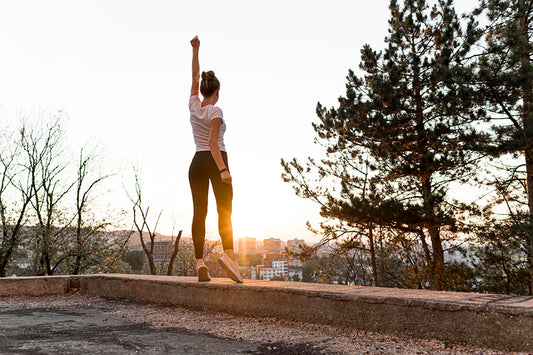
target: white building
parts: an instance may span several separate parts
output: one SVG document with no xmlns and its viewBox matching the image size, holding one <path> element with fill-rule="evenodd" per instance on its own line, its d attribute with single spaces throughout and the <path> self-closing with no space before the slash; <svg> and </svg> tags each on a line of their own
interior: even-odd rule
<svg viewBox="0 0 533 355">
<path fill-rule="evenodd" d="M 289 274 L 288 269 L 288 264 L 286 260 L 282 260 L 278 261 L 272 261 L 272 267 L 267 268 L 263 266 L 257 266 L 257 270 L 259 274 L 259 278 L 265 280 L 270 280 L 274 277 L 281 277 L 288 281 Z M 257 272 L 256 275 L 257 278 Z"/>
</svg>

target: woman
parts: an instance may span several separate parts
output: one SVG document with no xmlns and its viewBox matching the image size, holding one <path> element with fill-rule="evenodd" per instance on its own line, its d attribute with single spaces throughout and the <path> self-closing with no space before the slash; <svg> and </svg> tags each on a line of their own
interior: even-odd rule
<svg viewBox="0 0 533 355">
<path fill-rule="evenodd" d="M 205 239 L 205 222 L 207 214 L 209 183 L 211 181 L 217 205 L 219 233 L 221 237 L 224 254 L 218 261 L 221 266 L 232 280 L 242 283 L 243 281 L 238 269 L 233 249 L 233 233 L 231 219 L 233 191 L 227 156 L 223 138 L 226 128 L 221 108 L 215 106 L 219 98 L 220 84 L 213 71 L 202 72 L 202 82 L 199 86 L 200 72 L 198 55 L 200 42 L 197 36 L 190 41 L 193 48 L 191 97 L 189 103 L 190 117 L 196 149 L 196 153 L 191 163 L 189 171 L 189 180 L 193 199 L 194 213 L 192 227 L 192 235 L 197 263 L 196 268 L 199 281 L 210 281 L 208 269 L 203 260 L 203 251 Z M 202 101 L 199 97 L 199 89 L 203 97 Z"/>
</svg>

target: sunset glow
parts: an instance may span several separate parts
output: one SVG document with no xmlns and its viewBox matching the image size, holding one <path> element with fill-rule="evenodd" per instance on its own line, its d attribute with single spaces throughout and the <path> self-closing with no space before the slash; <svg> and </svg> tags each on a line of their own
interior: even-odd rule
<svg viewBox="0 0 533 355">
<path fill-rule="evenodd" d="M 319 240 L 304 226 L 308 220 L 315 224 L 321 220 L 318 206 L 295 196 L 291 188 L 281 180 L 280 160 L 319 154 L 320 149 L 313 144 L 314 133 L 311 124 L 316 118 L 315 108 L 318 101 L 332 107 L 345 90 L 345 78 L 349 68 L 358 68 L 361 47 L 367 42 L 380 49 L 387 31 L 388 1 L 382 0 L 362 3 L 355 1 L 270 1 L 266 2 L 230 1 L 179 2 L 175 1 L 80 1 L 64 0 L 38 1 L 3 1 L 0 5 L 0 42 L 4 55 L 0 56 L 0 112 L 3 121 L 20 120 L 20 112 L 42 108 L 52 111 L 63 110 L 69 118 L 67 125 L 69 139 L 76 145 L 99 141 L 111 166 L 120 173 L 103 197 L 106 203 L 130 211 L 122 186 L 131 186 L 131 165 L 141 161 L 146 200 L 154 211 L 164 210 L 158 232 L 170 235 L 173 229 L 184 229 L 184 235 L 189 235 L 193 209 L 186 172 L 194 152 L 187 106 L 190 87 L 190 40 L 195 34 L 202 38 L 201 69 L 214 70 L 221 81 L 220 105 L 228 124 L 226 139 L 235 190 L 233 223 L 235 238 L 245 237 Z M 216 210 L 212 198 L 207 222 L 209 234 L 216 235 Z M 457 3 L 458 12 L 469 9 L 470 1 L 462 0 Z"/>
</svg>

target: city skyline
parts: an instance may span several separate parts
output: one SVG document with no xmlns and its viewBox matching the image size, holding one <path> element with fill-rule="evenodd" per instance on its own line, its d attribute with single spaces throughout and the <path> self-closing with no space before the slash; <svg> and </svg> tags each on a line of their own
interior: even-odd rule
<svg viewBox="0 0 533 355">
<path fill-rule="evenodd" d="M 276 239 L 281 241 L 283 246 L 288 246 L 290 243 L 287 242 L 302 241 L 306 244 L 311 245 L 315 244 L 298 237 L 286 239 L 278 237 L 273 236 L 264 238 L 258 238 L 250 236 L 244 237 L 239 237 L 234 238 L 234 245 L 236 250 L 240 250 L 239 243 L 242 241 L 251 239 L 258 243 L 268 240 Z M 160 233 L 156 233 L 154 240 L 156 242 L 165 241 L 175 241 L 177 236 L 175 235 L 165 235 Z M 140 242 L 139 234 L 137 231 L 133 231 L 128 244 L 139 246 Z M 143 239 L 145 243 L 150 242 L 150 238 L 148 232 L 143 232 Z M 182 236 L 180 240 L 192 241 L 192 238 L 189 236 Z M 209 243 L 217 242 L 217 239 L 206 239 L 206 242 Z"/>
</svg>

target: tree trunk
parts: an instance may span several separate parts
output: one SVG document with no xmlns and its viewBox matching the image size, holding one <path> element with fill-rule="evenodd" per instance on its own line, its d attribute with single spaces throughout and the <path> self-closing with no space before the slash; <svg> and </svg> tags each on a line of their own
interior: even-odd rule
<svg viewBox="0 0 533 355">
<path fill-rule="evenodd" d="M 76 244 L 75 251 L 76 249 L 75 261 L 72 273 L 73 275 L 77 275 L 80 269 L 83 250 L 82 252 L 82 223 L 81 215 L 83 207 L 80 203 L 80 183 L 77 190 L 77 213 L 76 236 Z"/>
<path fill-rule="evenodd" d="M 47 252 L 44 257 L 45 261 L 46 269 L 46 275 L 49 276 L 53 275 L 53 271 L 51 265 L 50 257 L 48 253 L 49 252 Z"/>
<path fill-rule="evenodd" d="M 444 256 L 441 238 L 440 237 L 440 229 L 437 223 L 434 219 L 435 206 L 431 198 L 432 197 L 431 190 L 431 178 L 424 178 L 422 181 L 422 195 L 423 195 L 425 218 L 432 246 L 432 262 L 431 266 L 433 283 L 432 281 L 432 289 L 440 291 L 444 289 Z"/>
<path fill-rule="evenodd" d="M 530 224 L 533 224 L 533 190 L 533 163 L 533 142 L 531 142 L 533 138 L 533 75 L 530 68 L 530 51 L 529 46 L 525 46 L 522 55 L 522 73 L 525 77 L 522 86 L 522 96 L 523 106 L 522 119 L 524 132 L 525 148 L 524 152 L 526 164 L 527 186 L 528 204 L 530 219 Z M 525 4 L 521 3 L 519 22 L 525 43 L 530 44 L 529 31 L 530 25 L 527 14 L 528 9 L 524 8 Z M 532 294 L 533 288 L 533 233 L 529 233 L 529 251 L 530 267 L 529 284 L 530 294 Z"/>
<path fill-rule="evenodd" d="M 17 244 L 18 240 L 19 231 L 20 231 L 28 202 L 25 202 L 23 206 L 16 224 L 12 230 L 8 241 L 8 233 L 6 232 L 7 228 L 7 223 L 3 223 L 4 234 L 4 238 L 2 244 L 2 251 L 3 253 L 2 258 L 0 261 L 0 277 L 5 277 L 7 272 L 7 267 L 11 258 L 13 252 Z M 4 248 L 4 243 L 8 244 L 5 250 Z"/>
<path fill-rule="evenodd" d="M 444 261 L 443 250 L 439 231 L 439 227 L 434 219 L 435 211 L 435 204 L 432 198 L 432 188 L 431 177 L 432 171 L 422 168 L 419 176 L 422 189 L 423 204 L 424 210 L 424 217 L 431 241 L 432 247 L 432 255 L 430 267 L 432 274 L 432 289 L 437 290 L 443 290 L 444 286 Z M 416 109 L 416 128 L 418 136 L 418 154 L 419 164 L 422 165 L 422 159 L 428 155 L 428 139 L 424 124 L 424 110 L 420 79 L 419 65 L 420 61 L 420 57 L 414 55 L 413 70 L 413 86 Z M 413 53 L 416 53 L 416 49 L 413 45 Z"/>
<path fill-rule="evenodd" d="M 11 237 L 10 235 L 9 241 L 7 235 L 4 235 L 4 238 L 6 238 L 2 244 L 2 250 L 1 250 L 3 255 L 1 255 L 2 259 L 0 261 L 0 277 L 5 277 L 6 275 L 7 270 L 7 266 L 10 260 L 17 241 L 16 240 L 16 234 L 12 232 Z"/>
<path fill-rule="evenodd" d="M 182 234 L 182 230 L 180 230 L 177 237 L 176 236 L 176 240 L 174 244 L 174 249 L 170 258 L 167 272 L 167 276 L 172 276 L 173 272 L 173 266 L 179 250 L 179 244 Z"/>
<path fill-rule="evenodd" d="M 79 254 L 77 256 L 76 254 L 75 264 L 73 268 L 72 275 L 77 275 L 79 272 L 80 267 L 81 263 L 81 258 Z"/>
<path fill-rule="evenodd" d="M 46 274 L 47 276 L 51 276 L 53 273 L 53 271 L 51 267 L 50 248 L 51 250 L 50 245 L 51 231 L 49 226 L 47 225 L 45 228 L 43 235 L 43 257 L 45 266 Z"/>
<path fill-rule="evenodd" d="M 150 269 L 152 275 L 157 275 L 157 269 L 154 262 L 153 257 L 153 253 L 151 253 L 146 249 L 145 248 L 145 253 L 147 257 L 149 263 Z"/>
<path fill-rule="evenodd" d="M 434 226 L 429 228 L 429 232 L 432 244 L 433 254 L 433 264 L 434 268 L 433 283 L 433 289 L 438 291 L 444 290 L 444 272 L 445 274 L 444 265 L 444 255 L 443 251 L 442 242 L 440 236 L 439 228 Z"/>
<path fill-rule="evenodd" d="M 529 149 L 525 151 L 526 168 L 527 182 L 527 188 L 529 215 L 530 218 L 529 225 L 533 226 L 533 168 L 533 149 Z M 532 294 L 533 286 L 533 234 L 530 230 L 528 237 L 529 246 L 528 250 L 529 252 L 528 259 L 530 260 L 529 271 L 529 286 L 530 294 Z"/>
<path fill-rule="evenodd" d="M 426 240 L 426 236 L 424 231 L 420 229 L 417 232 L 420 238 L 422 245 L 427 264 L 429 265 L 433 273 L 433 268 L 432 263 L 433 265 L 433 259 Z"/>
<path fill-rule="evenodd" d="M 368 226 L 369 233 L 369 237 L 370 251 L 372 268 L 373 276 L 373 283 L 375 287 L 379 287 L 378 278 L 378 273 L 376 259 L 374 241 L 373 230 L 373 226 L 371 222 L 370 222 Z"/>
<path fill-rule="evenodd" d="M 140 238 L 142 248 L 148 260 L 149 266 L 150 266 L 150 270 L 152 275 L 157 275 L 157 269 L 154 262 L 153 257 L 154 241 L 155 237 L 154 236 L 153 238 L 151 233 L 149 233 L 151 241 L 151 247 L 152 248 L 148 249 L 145 242 L 144 241 L 143 233 L 141 228 L 137 227 L 137 228 Z"/>
</svg>

